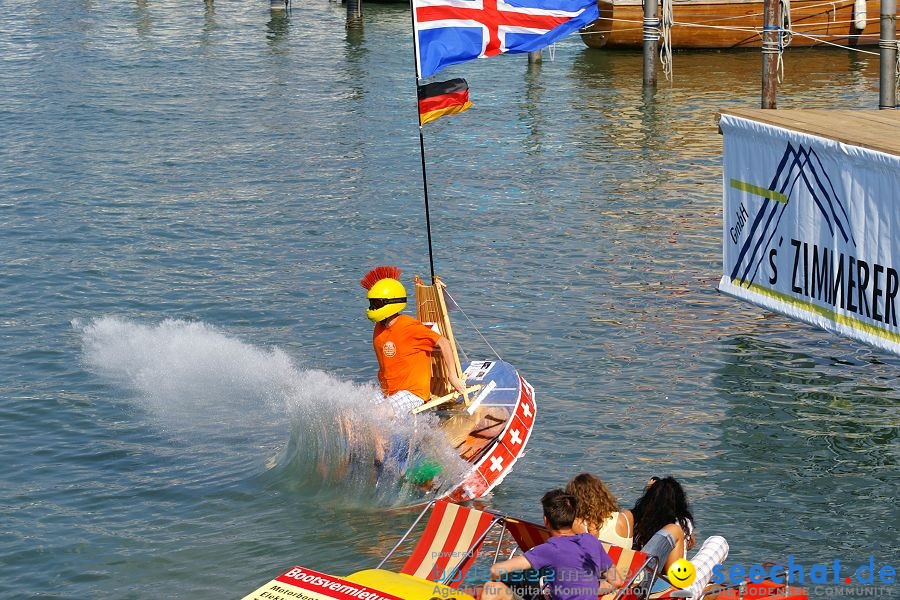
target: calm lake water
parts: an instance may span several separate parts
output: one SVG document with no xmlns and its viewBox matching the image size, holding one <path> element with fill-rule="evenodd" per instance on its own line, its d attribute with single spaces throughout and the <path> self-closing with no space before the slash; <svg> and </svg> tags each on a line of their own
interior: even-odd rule
<svg viewBox="0 0 900 600">
<path fill-rule="evenodd" d="M 390 512 L 352 483 L 318 478 L 315 463 L 334 440 L 326 418 L 333 406 L 364 403 L 376 368 L 359 279 L 371 265 L 390 264 L 427 276 L 408 12 L 401 6 L 366 6 L 364 32 L 346 33 L 342 5 L 321 0 L 295 3 L 289 16 L 274 15 L 264 1 L 3 2 L 0 29 L 0 462 L 0 598 L 238 598 L 294 563 L 337 574 L 374 565 L 411 519 L 409 512 Z M 536 519 L 539 495 L 585 469 L 599 474 L 628 506 L 650 475 L 675 474 L 691 496 L 700 535 L 724 534 L 734 563 L 793 559 L 799 563 L 895 564 L 898 558 L 898 371 L 900 360 L 722 297 L 713 290 L 721 267 L 721 139 L 714 124 L 717 109 L 758 104 L 758 52 L 676 53 L 674 82 L 645 97 L 640 89 L 641 55 L 589 50 L 572 37 L 534 68 L 521 55 L 478 61 L 444 72 L 469 79 L 474 109 L 426 128 L 437 265 L 455 297 L 492 343 L 537 388 L 540 416 L 526 456 L 488 502 L 493 507 Z M 779 99 L 781 108 L 877 106 L 877 57 L 841 51 L 790 49 Z M 472 358 L 490 356 L 470 327 L 457 316 L 460 340 Z"/>
</svg>

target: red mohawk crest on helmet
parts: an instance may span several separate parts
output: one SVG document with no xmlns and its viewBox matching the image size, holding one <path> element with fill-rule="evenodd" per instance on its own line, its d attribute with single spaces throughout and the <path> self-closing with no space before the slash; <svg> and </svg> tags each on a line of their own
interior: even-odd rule
<svg viewBox="0 0 900 600">
<path fill-rule="evenodd" d="M 399 279 L 402 274 L 402 270 L 394 266 L 377 266 L 367 273 L 360 282 L 361 286 L 369 291 L 374 284 L 383 279 L 388 278 L 399 280 Z"/>
</svg>

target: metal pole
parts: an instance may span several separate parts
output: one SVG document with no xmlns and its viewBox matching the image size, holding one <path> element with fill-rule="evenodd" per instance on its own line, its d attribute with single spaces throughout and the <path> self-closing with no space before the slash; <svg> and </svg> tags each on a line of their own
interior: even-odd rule
<svg viewBox="0 0 900 600">
<path fill-rule="evenodd" d="M 413 36 L 413 43 L 416 89 L 417 95 L 416 110 L 419 134 L 421 164 L 426 223 L 429 260 L 432 284 L 436 284 L 433 253 L 433 248 L 427 180 L 427 172 L 425 154 L 423 130 L 418 104 L 418 95 L 420 83 L 420 66 L 419 59 L 418 40 L 416 26 L 416 10 L 413 0 L 410 0 L 411 21 Z"/>
<path fill-rule="evenodd" d="M 542 61 L 542 50 L 535 50 L 537 51 L 528 52 L 528 64 L 541 63 Z"/>
<path fill-rule="evenodd" d="M 429 263 L 432 281 L 434 284 L 435 275 L 430 214 L 428 192 L 427 175 L 424 146 L 423 129 L 420 123 L 419 128 L 420 150 L 422 174 L 425 210 L 427 235 L 429 258 Z"/>
<path fill-rule="evenodd" d="M 779 0 L 764 0 L 764 20 L 762 50 L 762 80 L 761 109 L 776 109 L 777 93 L 778 59 L 779 13 L 780 4 Z"/>
<path fill-rule="evenodd" d="M 644 0 L 643 37 L 643 86 L 657 86 L 657 64 L 659 33 L 658 0 Z"/>
<path fill-rule="evenodd" d="M 363 28 L 362 9 L 362 0 L 346 0 L 346 24 L 347 28 Z"/>
<path fill-rule="evenodd" d="M 897 54 L 898 50 L 896 34 L 897 0 L 882 0 L 880 17 L 881 37 L 879 42 L 880 54 L 880 90 L 879 109 L 897 109 Z"/>
</svg>

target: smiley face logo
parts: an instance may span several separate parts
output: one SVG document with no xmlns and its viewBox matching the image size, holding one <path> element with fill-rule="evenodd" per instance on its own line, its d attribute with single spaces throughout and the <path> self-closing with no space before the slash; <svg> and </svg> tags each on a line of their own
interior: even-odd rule
<svg viewBox="0 0 900 600">
<path fill-rule="evenodd" d="M 396 355 L 396 345 L 391 341 L 387 341 L 383 346 L 383 352 L 386 357 L 390 358 Z"/>
<path fill-rule="evenodd" d="M 682 558 L 673 563 L 667 573 L 669 579 L 672 585 L 680 589 L 686 588 L 694 582 L 696 575 L 696 570 L 692 563 L 686 559 Z"/>
</svg>

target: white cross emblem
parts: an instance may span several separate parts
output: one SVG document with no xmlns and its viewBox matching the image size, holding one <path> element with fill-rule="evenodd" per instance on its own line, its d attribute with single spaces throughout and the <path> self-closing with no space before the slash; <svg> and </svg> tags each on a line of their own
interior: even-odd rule
<svg viewBox="0 0 900 600">
<path fill-rule="evenodd" d="M 518 429 L 516 429 L 511 431 L 511 443 L 514 444 L 520 444 L 521 442 L 520 433 Z"/>
<path fill-rule="evenodd" d="M 524 405 L 523 412 L 526 417 L 528 417 L 532 416 L 532 412 L 531 411 L 530 406 L 526 401 L 522 404 Z"/>
<path fill-rule="evenodd" d="M 490 471 L 498 471 L 498 472 L 502 470 L 502 464 L 503 458 L 498 456 L 493 456 L 490 458 L 492 465 Z"/>
</svg>

